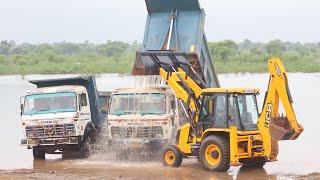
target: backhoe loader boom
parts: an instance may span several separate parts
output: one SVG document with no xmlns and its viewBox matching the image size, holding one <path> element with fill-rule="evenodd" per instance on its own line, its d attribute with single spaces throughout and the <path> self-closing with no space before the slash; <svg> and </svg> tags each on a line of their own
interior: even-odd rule
<svg viewBox="0 0 320 180">
<path fill-rule="evenodd" d="M 260 115 L 258 123 L 259 130 L 262 136 L 265 148 L 266 150 L 271 145 L 273 141 L 286 140 L 293 140 L 297 138 L 303 131 L 303 127 L 298 124 L 296 116 L 292 105 L 293 101 L 291 95 L 288 83 L 287 73 L 284 67 L 279 58 L 271 58 L 268 62 L 268 66 L 270 75 L 268 87 L 265 98 L 261 114 Z M 279 109 L 280 101 L 287 116 L 279 115 Z M 278 152 L 268 152 L 267 150 L 266 154 L 275 154 Z M 276 149 L 275 147 L 270 149 Z"/>
</svg>

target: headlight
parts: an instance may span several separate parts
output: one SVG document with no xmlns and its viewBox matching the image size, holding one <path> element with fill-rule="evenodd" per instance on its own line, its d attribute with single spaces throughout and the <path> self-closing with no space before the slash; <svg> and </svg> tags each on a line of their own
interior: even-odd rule
<svg viewBox="0 0 320 180">
<path fill-rule="evenodd" d="M 161 132 L 155 132 L 153 135 L 154 138 L 162 138 L 163 137 L 163 133 Z"/>
<path fill-rule="evenodd" d="M 33 137 L 34 134 L 33 129 L 32 127 L 25 127 L 25 131 L 26 137 L 29 137 L 27 138 L 32 137 Z"/>
</svg>

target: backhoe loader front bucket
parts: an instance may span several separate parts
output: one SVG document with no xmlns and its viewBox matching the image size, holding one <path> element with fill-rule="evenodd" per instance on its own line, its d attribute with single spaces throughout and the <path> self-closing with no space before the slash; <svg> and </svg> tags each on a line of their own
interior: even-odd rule
<svg viewBox="0 0 320 180">
<path fill-rule="evenodd" d="M 287 117 L 279 116 L 280 117 L 273 118 L 270 123 L 270 133 L 272 137 L 273 140 L 278 140 L 276 141 L 285 140 L 294 140 L 298 138 L 301 133 L 302 132 L 296 132 L 291 129 L 288 118 Z"/>
<path fill-rule="evenodd" d="M 160 68 L 164 68 L 166 71 L 170 72 L 177 71 L 178 67 L 182 68 L 186 73 L 196 80 L 198 84 L 205 84 L 205 79 L 204 74 L 201 68 L 199 60 L 197 54 L 193 53 L 186 53 L 166 51 L 149 51 L 145 52 L 136 52 L 136 60 L 133 68 L 132 75 L 136 76 L 149 75 L 159 75 Z"/>
</svg>

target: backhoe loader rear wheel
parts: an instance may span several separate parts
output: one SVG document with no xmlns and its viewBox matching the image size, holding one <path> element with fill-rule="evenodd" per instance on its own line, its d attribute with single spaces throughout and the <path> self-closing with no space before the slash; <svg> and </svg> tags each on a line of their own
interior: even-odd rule
<svg viewBox="0 0 320 180">
<path fill-rule="evenodd" d="M 180 167 L 182 162 L 182 154 L 180 150 L 175 146 L 174 145 L 170 145 L 165 148 L 164 149 L 162 153 L 162 162 L 164 166 L 175 167 Z"/>
<path fill-rule="evenodd" d="M 255 157 L 257 158 L 248 159 L 244 159 L 240 161 L 243 165 L 241 166 L 244 168 L 261 168 L 265 165 L 266 161 L 267 160 L 263 157 Z"/>
<path fill-rule="evenodd" d="M 200 147 L 200 153 L 199 151 L 200 160 L 203 166 L 207 169 L 213 171 L 222 172 L 227 171 L 230 167 L 229 162 L 230 164 L 230 154 L 229 143 L 228 139 L 222 137 L 220 136 L 212 135 L 205 138 Z"/>
</svg>

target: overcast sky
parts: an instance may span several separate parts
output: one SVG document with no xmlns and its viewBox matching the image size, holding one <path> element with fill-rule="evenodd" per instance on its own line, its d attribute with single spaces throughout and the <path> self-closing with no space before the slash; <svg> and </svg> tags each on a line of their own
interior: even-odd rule
<svg viewBox="0 0 320 180">
<path fill-rule="evenodd" d="M 144 26 L 147 13 L 145 6 L 144 0 L 0 0 L 0 40 L 14 40 L 20 43 L 25 42 L 37 43 L 44 42 L 57 42 L 61 41 L 80 42 L 87 40 L 91 42 L 104 42 L 108 40 L 120 40 L 130 42 L 136 40 L 141 42 L 143 38 Z M 213 41 L 228 39 L 239 41 L 245 39 L 249 39 L 255 41 L 265 42 L 274 39 L 280 39 L 284 41 L 300 42 L 320 42 L 320 0 L 200 0 L 201 5 L 205 10 L 207 15 L 206 20 L 206 31 L 208 40 Z"/>
</svg>

